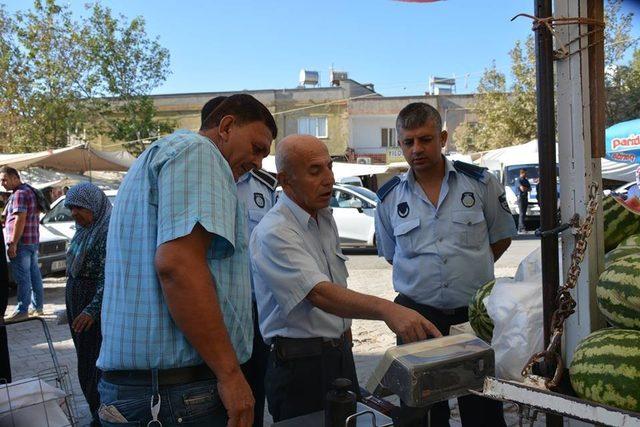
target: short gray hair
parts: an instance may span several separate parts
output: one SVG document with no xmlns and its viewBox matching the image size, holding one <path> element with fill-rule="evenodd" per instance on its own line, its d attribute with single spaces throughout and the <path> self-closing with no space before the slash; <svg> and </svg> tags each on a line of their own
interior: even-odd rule
<svg viewBox="0 0 640 427">
<path fill-rule="evenodd" d="M 398 115 L 396 122 L 396 129 L 399 134 L 402 129 L 415 129 L 424 125 L 430 121 L 433 121 L 440 132 L 442 129 L 442 120 L 440 115 L 436 108 L 424 102 L 417 102 L 409 104 L 402 109 Z"/>
<path fill-rule="evenodd" d="M 276 147 L 275 157 L 275 161 L 277 173 L 281 173 L 289 169 L 290 163 L 290 154 L 288 149 L 284 148 L 282 144 L 277 144 Z"/>
</svg>

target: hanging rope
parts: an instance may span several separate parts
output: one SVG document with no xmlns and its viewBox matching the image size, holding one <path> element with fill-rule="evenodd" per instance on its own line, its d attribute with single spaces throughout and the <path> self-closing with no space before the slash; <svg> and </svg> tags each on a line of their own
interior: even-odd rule
<svg viewBox="0 0 640 427">
<path fill-rule="evenodd" d="M 601 43 L 604 43 L 604 34 L 605 22 L 589 18 L 579 17 L 558 18 L 550 17 L 541 18 L 528 14 L 522 13 L 513 17 L 511 20 L 512 21 L 519 17 L 525 17 L 533 20 L 533 30 L 536 31 L 543 27 L 553 36 L 559 46 L 554 52 L 554 59 L 561 60 L 568 58 L 570 56 Z M 555 31 L 555 27 L 561 25 L 589 25 L 595 28 L 585 33 L 581 34 L 565 43 L 561 43 Z M 570 50 L 571 45 L 585 37 L 598 34 L 602 34 L 602 36 L 588 45 L 573 51 Z"/>
</svg>

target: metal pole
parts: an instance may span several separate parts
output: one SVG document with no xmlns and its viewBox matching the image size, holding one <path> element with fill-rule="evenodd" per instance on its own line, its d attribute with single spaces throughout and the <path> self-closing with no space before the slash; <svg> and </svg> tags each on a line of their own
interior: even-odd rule
<svg viewBox="0 0 640 427">
<path fill-rule="evenodd" d="M 554 86 L 553 69 L 553 42 L 552 35 L 545 25 L 537 25 L 535 29 L 537 104 L 537 133 L 539 157 L 539 171 L 540 229 L 543 231 L 553 229 L 557 224 L 557 177 L 555 131 Z M 550 340 L 552 315 L 557 307 L 556 298 L 559 281 L 558 239 L 556 235 L 542 235 L 541 240 L 541 251 L 543 294 L 544 344 L 546 349 Z M 546 18 L 552 16 L 552 0 L 535 0 L 535 16 L 539 18 Z M 562 426 L 562 417 L 548 414 L 546 418 L 546 426 Z M 553 373 L 554 367 L 549 363 L 545 363 L 546 373 Z"/>
</svg>

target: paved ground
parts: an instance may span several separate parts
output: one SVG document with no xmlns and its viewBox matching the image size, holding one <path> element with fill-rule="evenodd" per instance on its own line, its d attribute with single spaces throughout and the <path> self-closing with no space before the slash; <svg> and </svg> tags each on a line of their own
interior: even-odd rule
<svg viewBox="0 0 640 427">
<path fill-rule="evenodd" d="M 80 389 L 76 374 L 76 355 L 67 325 L 58 325 L 53 312 L 64 308 L 64 292 L 65 278 L 55 277 L 45 279 L 45 319 L 51 333 L 58 360 L 69 369 L 79 418 L 80 425 L 87 425 L 90 420 L 88 407 Z M 52 367 L 52 361 L 41 326 L 39 322 L 27 322 L 8 327 L 9 343 L 14 380 L 33 376 L 41 371 Z M 349 285 L 352 289 L 390 299 L 396 297 L 391 285 L 391 267 L 383 260 L 370 251 L 360 250 L 345 250 L 350 259 L 347 264 L 350 272 Z M 387 347 L 395 344 L 394 334 L 381 322 L 355 320 L 353 324 L 354 350 L 360 384 L 365 385 Z M 496 276 L 513 276 L 520 260 L 539 245 L 538 241 L 529 236 L 515 241 L 496 266 Z M 508 420 L 509 425 L 518 425 L 512 408 L 508 408 L 509 413 Z M 459 425 L 457 410 L 453 411 L 452 426 Z M 10 300 L 8 313 L 12 312 L 16 302 L 15 297 Z"/>
</svg>

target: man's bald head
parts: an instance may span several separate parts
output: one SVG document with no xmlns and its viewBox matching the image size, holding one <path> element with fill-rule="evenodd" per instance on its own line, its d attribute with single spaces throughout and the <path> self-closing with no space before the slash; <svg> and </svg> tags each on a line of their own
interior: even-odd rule
<svg viewBox="0 0 640 427">
<path fill-rule="evenodd" d="M 305 161 L 305 159 L 314 154 L 326 154 L 328 157 L 328 151 L 325 144 L 317 138 L 310 135 L 290 135 L 281 140 L 277 145 L 275 157 L 276 167 L 278 173 L 283 172 L 291 174 L 295 165 Z"/>
<path fill-rule="evenodd" d="M 279 142 L 276 148 L 276 166 L 278 173 L 278 180 L 282 185 L 285 194 L 311 215 L 315 216 L 317 210 L 327 207 L 329 203 L 334 182 L 332 168 L 332 160 L 325 144 L 317 138 L 309 135 L 291 135 Z"/>
</svg>

